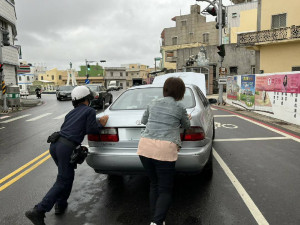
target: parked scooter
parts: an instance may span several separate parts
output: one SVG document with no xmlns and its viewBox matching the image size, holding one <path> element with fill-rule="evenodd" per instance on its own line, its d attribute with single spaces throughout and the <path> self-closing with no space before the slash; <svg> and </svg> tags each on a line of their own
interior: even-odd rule
<svg viewBox="0 0 300 225">
<path fill-rule="evenodd" d="M 36 96 L 37 98 L 41 98 L 41 89 L 40 88 L 36 88 L 35 93 L 36 91 Z"/>
</svg>

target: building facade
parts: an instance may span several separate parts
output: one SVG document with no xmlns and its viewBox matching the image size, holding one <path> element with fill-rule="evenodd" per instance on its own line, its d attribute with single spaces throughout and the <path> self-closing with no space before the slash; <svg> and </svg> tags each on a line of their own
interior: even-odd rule
<svg viewBox="0 0 300 225">
<path fill-rule="evenodd" d="M 126 86 L 129 87 L 130 87 L 143 84 L 143 83 L 147 83 L 148 73 L 149 75 L 150 69 L 149 71 L 149 66 L 141 64 L 128 64 L 124 65 L 121 66 L 124 66 L 126 69 Z"/>
<path fill-rule="evenodd" d="M 257 25 L 257 31 L 238 34 L 238 45 L 255 50 L 258 54 L 258 60 L 257 65 L 261 73 L 287 72 L 290 71 L 300 71 L 300 18 L 297 10 L 300 6 L 300 2 L 297 0 L 291 0 L 287 2 L 283 0 L 271 1 L 273 0 L 258 0 Z"/>
<path fill-rule="evenodd" d="M 104 80 L 105 86 L 107 89 L 111 81 L 116 81 L 117 85 L 124 89 L 128 88 L 129 87 L 127 81 L 129 81 L 128 76 L 128 75 L 126 72 L 126 67 L 105 67 L 105 73 Z"/>
<path fill-rule="evenodd" d="M 216 29 L 216 22 L 206 22 L 205 17 L 200 15 L 200 6 L 196 5 L 191 5 L 191 15 L 176 17 L 176 28 L 171 29 L 171 28 L 164 29 L 162 37 L 162 45 L 161 49 L 164 65 L 164 67 L 172 65 L 166 69 L 172 68 L 177 71 L 191 71 L 204 73 L 206 76 L 206 86 L 209 94 L 216 93 L 218 90 L 217 76 L 219 72 L 219 60 L 220 58 L 218 54 L 218 29 Z M 225 44 L 225 50 L 226 54 L 221 66 L 227 69 L 227 75 L 246 74 L 251 74 L 255 71 L 256 59 L 255 50 L 249 50 L 243 47 L 237 46 L 236 41 L 237 38 L 232 38 L 237 32 L 241 32 L 238 29 L 241 23 L 233 20 L 228 19 L 226 26 L 223 30 L 223 44 Z M 237 5 L 231 7 L 236 7 L 231 9 L 230 10 L 231 5 L 227 9 L 227 15 L 235 13 L 239 15 L 245 11 L 256 10 L 258 4 L 250 2 L 243 7 Z M 196 63 L 196 60 L 201 52 L 205 52 L 206 58 L 208 62 L 206 66 Z M 189 34 L 194 32 L 196 39 L 188 39 Z M 188 62 L 191 58 L 195 61 L 191 64 Z M 177 46 L 175 41 L 173 41 L 177 35 Z M 233 35 L 228 31 L 232 30 Z M 251 27 L 253 22 L 249 22 Z M 191 18 L 185 20 L 183 18 Z M 182 23 L 181 21 L 187 21 Z"/>
<path fill-rule="evenodd" d="M 19 65 L 19 51 L 18 47 L 13 44 L 17 35 L 16 24 L 16 17 L 15 4 L 13 0 L 0 0 L 0 28 L 8 31 L 10 40 L 10 46 L 0 46 L 0 61 L 4 64 L 2 73 L 3 75 L 2 80 L 4 80 L 7 85 L 17 85 L 17 69 Z M 2 92 L 0 95 L 2 99 Z M 2 35 L 0 39 L 2 40 Z"/>
<path fill-rule="evenodd" d="M 53 82 L 54 84 L 54 86 L 61 86 L 66 85 L 68 78 L 68 76 L 70 76 L 69 72 L 66 70 L 59 70 L 56 68 L 52 68 L 54 69 L 49 70 L 44 73 L 42 73 L 38 74 L 38 80 L 44 82 Z M 75 71 L 75 77 L 77 77 L 77 71 Z"/>
<path fill-rule="evenodd" d="M 162 41 L 161 51 L 162 57 L 162 68 L 177 70 L 177 64 L 178 50 L 185 49 L 189 49 L 202 46 L 214 45 L 218 45 L 218 31 L 216 28 L 216 22 L 206 22 L 206 17 L 201 15 L 200 16 L 201 9 L 199 5 L 195 4 L 190 6 L 190 14 L 186 15 L 176 16 L 171 19 L 176 22 L 176 27 L 166 28 L 162 31 L 161 37 Z M 185 59 L 187 60 L 189 56 Z"/>
</svg>

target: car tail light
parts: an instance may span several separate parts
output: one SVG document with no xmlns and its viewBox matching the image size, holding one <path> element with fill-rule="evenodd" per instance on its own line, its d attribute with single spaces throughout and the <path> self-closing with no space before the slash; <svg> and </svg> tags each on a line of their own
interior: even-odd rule
<svg viewBox="0 0 300 225">
<path fill-rule="evenodd" d="M 183 141 L 197 141 L 205 139 L 205 134 L 202 127 L 192 127 L 189 129 L 185 130 L 185 133 L 182 133 L 180 134 L 182 142 Z"/>
<path fill-rule="evenodd" d="M 89 141 L 102 142 L 117 142 L 119 141 L 118 130 L 117 128 L 102 128 L 100 131 L 100 136 L 99 134 L 93 135 L 95 134 L 90 134 L 88 135 L 88 139 Z"/>
</svg>

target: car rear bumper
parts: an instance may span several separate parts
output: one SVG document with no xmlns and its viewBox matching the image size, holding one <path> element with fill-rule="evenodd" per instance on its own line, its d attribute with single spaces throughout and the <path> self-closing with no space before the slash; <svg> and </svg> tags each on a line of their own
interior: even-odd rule
<svg viewBox="0 0 300 225">
<path fill-rule="evenodd" d="M 140 174 L 145 172 L 139 158 L 139 156 L 135 153 L 137 149 L 123 149 L 119 151 L 120 153 L 107 152 L 99 153 L 94 152 L 92 147 L 90 152 L 86 160 L 87 164 L 95 170 L 96 172 L 106 174 Z M 176 163 L 176 172 L 181 173 L 186 173 L 190 174 L 197 173 L 201 172 L 208 160 L 212 147 L 212 142 L 203 147 L 190 149 L 182 149 L 178 155 L 178 159 Z"/>
</svg>

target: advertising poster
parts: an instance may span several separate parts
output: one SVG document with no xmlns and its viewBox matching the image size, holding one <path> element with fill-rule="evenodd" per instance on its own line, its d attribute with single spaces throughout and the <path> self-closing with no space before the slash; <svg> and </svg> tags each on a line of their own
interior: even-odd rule
<svg viewBox="0 0 300 225">
<path fill-rule="evenodd" d="M 237 84 L 237 76 L 233 76 L 231 77 L 227 77 L 227 99 L 236 100 L 237 100 L 238 97 L 239 87 Z"/>
<path fill-rule="evenodd" d="M 241 105 L 245 106 L 245 107 L 250 109 L 254 109 L 255 97 L 255 75 L 242 75 L 241 78 L 241 85 L 240 94 L 239 98 Z"/>
<path fill-rule="evenodd" d="M 256 75 L 255 83 L 255 110 L 262 111 L 266 112 L 273 113 L 272 106 L 271 97 L 272 93 L 269 93 L 274 91 L 274 82 L 272 82 L 272 80 L 271 76 L 264 76 Z"/>
</svg>

